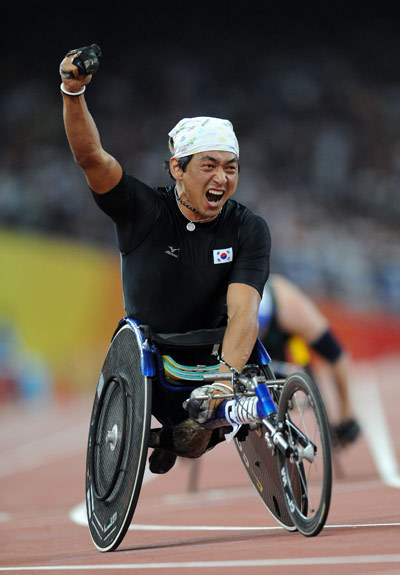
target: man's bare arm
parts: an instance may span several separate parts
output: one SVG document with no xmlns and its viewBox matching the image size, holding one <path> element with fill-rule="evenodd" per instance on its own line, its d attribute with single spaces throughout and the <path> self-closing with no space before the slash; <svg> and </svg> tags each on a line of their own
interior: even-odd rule
<svg viewBox="0 0 400 575">
<path fill-rule="evenodd" d="M 229 286 L 227 296 L 228 318 L 228 323 L 223 342 L 222 351 L 222 357 L 225 362 L 239 371 L 241 371 L 247 362 L 254 347 L 258 333 L 258 310 L 261 299 L 260 295 L 256 289 L 249 285 L 238 283 L 234 283 Z M 230 370 L 226 365 L 220 364 L 220 372 L 225 372 Z"/>
<path fill-rule="evenodd" d="M 256 289 L 246 284 L 235 283 L 229 286 L 227 295 L 228 313 L 228 323 L 222 346 L 222 358 L 226 363 L 220 362 L 219 373 L 229 372 L 231 366 L 240 372 L 246 364 L 254 347 L 258 334 L 258 310 L 261 299 L 260 295 Z M 219 381 L 216 373 L 214 384 L 197 388 L 193 391 L 187 406 L 190 417 L 201 424 L 212 418 L 222 400 L 221 394 L 229 393 L 232 389 L 229 381 Z M 208 396 L 207 399 L 198 399 L 200 396 Z M 212 396 L 219 396 L 215 400 Z"/>
<path fill-rule="evenodd" d="M 103 149 L 97 127 L 89 111 L 83 94 L 77 96 L 65 94 L 62 90 L 63 104 L 63 114 L 65 130 L 74 159 L 84 172 L 89 186 L 97 193 L 101 194 L 109 191 L 118 183 L 122 175 L 122 168 L 116 159 Z M 91 81 L 91 75 L 85 76 L 77 74 L 77 68 L 72 62 L 74 55 L 65 57 L 61 64 L 62 71 L 74 73 L 74 77 L 70 78 L 62 77 L 63 86 L 66 91 L 72 93 L 78 92 Z"/>
</svg>

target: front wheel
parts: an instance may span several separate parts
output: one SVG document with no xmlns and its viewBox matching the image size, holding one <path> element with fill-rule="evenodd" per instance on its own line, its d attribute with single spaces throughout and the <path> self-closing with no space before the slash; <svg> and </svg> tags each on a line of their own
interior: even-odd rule
<svg viewBox="0 0 400 575">
<path fill-rule="evenodd" d="M 278 450 L 277 456 L 281 485 L 285 495 L 285 501 L 294 524 L 300 533 L 306 536 L 316 536 L 324 526 L 328 515 L 330 505 L 332 486 L 332 469 L 329 425 L 322 398 L 317 386 L 307 374 L 301 372 L 297 372 L 288 377 L 283 387 L 278 407 L 278 425 L 290 447 L 290 455 L 286 455 Z M 295 496 L 294 477 L 298 482 L 298 475 L 301 479 L 304 501 L 301 505 Z"/>
</svg>

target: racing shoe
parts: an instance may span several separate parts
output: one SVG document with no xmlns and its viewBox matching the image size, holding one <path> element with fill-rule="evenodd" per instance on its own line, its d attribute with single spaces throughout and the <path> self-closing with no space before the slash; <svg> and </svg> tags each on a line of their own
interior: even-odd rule
<svg viewBox="0 0 400 575">
<path fill-rule="evenodd" d="M 149 458 L 149 468 L 152 473 L 157 474 L 164 474 L 168 472 L 175 464 L 177 457 L 177 455 L 160 448 L 155 448 Z"/>
<path fill-rule="evenodd" d="M 358 423 L 355 419 L 351 418 L 351 419 L 346 420 L 335 426 L 333 426 L 333 438 L 335 442 L 341 447 L 345 447 L 356 440 L 359 436 L 361 432 L 360 427 Z"/>
</svg>

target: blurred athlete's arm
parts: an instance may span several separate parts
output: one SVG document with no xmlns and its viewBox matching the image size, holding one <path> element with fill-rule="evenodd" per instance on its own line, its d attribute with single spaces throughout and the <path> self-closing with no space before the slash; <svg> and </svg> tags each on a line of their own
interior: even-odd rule
<svg viewBox="0 0 400 575">
<path fill-rule="evenodd" d="M 295 285 L 284 277 L 275 274 L 269 277 L 274 289 L 277 307 L 277 321 L 281 329 L 287 333 L 300 336 L 321 357 L 329 364 L 331 373 L 336 385 L 339 397 L 341 416 L 345 419 L 351 417 L 353 411 L 351 407 L 348 389 L 350 362 L 348 355 L 332 333 L 328 321 L 311 299 Z"/>
<path fill-rule="evenodd" d="M 327 320 L 314 303 L 307 295 L 294 284 L 284 277 L 277 274 L 271 274 L 270 281 L 273 287 L 276 301 L 276 309 L 278 324 L 281 329 L 287 333 L 298 335 L 304 339 L 308 345 L 317 340 L 329 327 L 329 324 Z"/>
<path fill-rule="evenodd" d="M 68 95 L 61 91 L 63 99 L 63 114 L 65 130 L 72 153 L 76 162 L 82 169 L 85 174 L 88 184 L 93 191 L 100 194 L 108 192 L 120 181 L 122 174 L 122 168 L 116 159 L 103 149 L 97 127 L 86 105 L 84 94 L 76 96 Z M 66 72 L 73 72 L 74 78 L 61 77 L 64 89 L 68 92 L 73 93 L 78 92 L 91 81 L 92 75 L 85 76 L 78 75 L 77 68 L 72 62 L 74 55 L 66 56 L 61 63 L 62 69 Z"/>
</svg>

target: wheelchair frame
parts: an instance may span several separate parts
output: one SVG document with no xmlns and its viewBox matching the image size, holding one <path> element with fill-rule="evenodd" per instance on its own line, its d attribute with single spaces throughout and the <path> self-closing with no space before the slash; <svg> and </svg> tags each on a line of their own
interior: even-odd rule
<svg viewBox="0 0 400 575">
<path fill-rule="evenodd" d="M 171 349 L 197 348 L 222 343 L 224 329 L 206 330 L 184 334 L 156 334 L 133 318 L 123 318 L 114 333 L 102 370 L 97 388 L 93 408 L 88 443 L 86 484 L 88 521 L 93 542 L 100 551 L 111 551 L 117 548 L 127 531 L 137 504 L 144 473 L 152 412 L 160 421 L 160 414 L 155 413 L 152 398 L 154 385 L 173 402 L 181 403 L 193 389 L 204 384 L 199 380 L 193 385 L 174 385 L 167 381 L 159 347 L 164 345 Z M 234 443 L 251 482 L 269 512 L 284 529 L 291 531 L 300 530 L 304 535 L 314 536 L 323 528 L 329 507 L 331 483 L 328 461 L 323 463 L 328 466 L 324 498 L 324 509 L 314 523 L 307 518 L 308 499 L 306 480 L 301 457 L 297 462 L 292 454 L 290 462 L 287 454 L 273 446 L 271 425 L 265 418 L 261 423 L 241 426 L 234 438 Z M 279 404 L 286 380 L 276 380 L 270 366 L 271 358 L 258 338 L 249 362 L 257 365 L 274 400 L 281 421 L 278 435 L 282 437 L 283 421 L 291 421 L 287 415 L 291 400 L 290 390 L 286 393 L 285 406 Z M 325 418 L 323 404 L 315 385 L 296 373 L 289 382 L 294 394 L 299 388 L 311 389 L 312 402 L 318 404 L 319 418 Z M 122 414 L 110 415 L 112 407 L 103 407 L 108 389 L 111 399 L 114 394 L 120 404 L 125 393 L 128 416 Z M 103 462 L 110 462 L 111 480 L 102 469 Z M 175 422 L 161 413 L 162 425 L 170 425 Z M 324 459 L 330 458 L 330 446 L 324 448 Z M 141 391 L 138 395 L 132 382 L 136 379 Z M 103 493 L 100 498 L 96 481 L 101 483 Z M 98 426 L 106 421 L 106 434 Z M 292 442 L 305 437 L 300 431 Z M 323 435 L 330 435 L 323 422 Z M 118 422 L 110 430 L 114 416 Z M 131 355 L 137 357 L 131 366 Z M 131 490 L 130 496 L 125 495 L 127 490 Z M 114 454 L 115 449 L 120 450 L 118 454 Z"/>
</svg>

